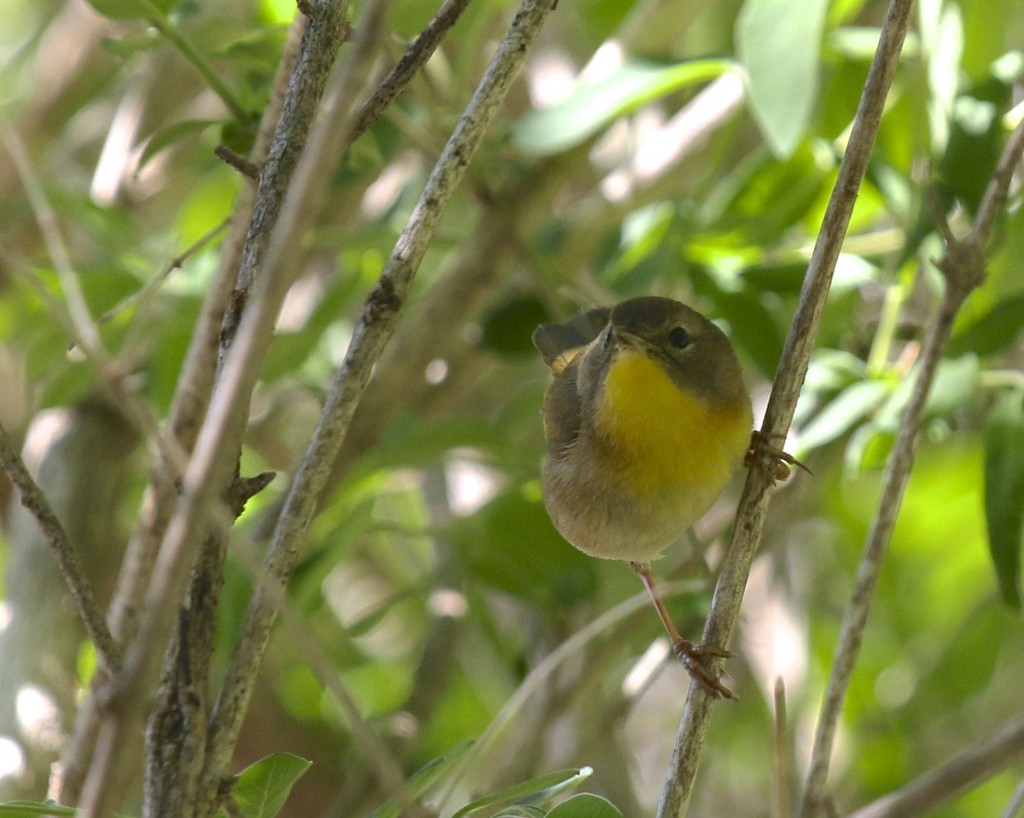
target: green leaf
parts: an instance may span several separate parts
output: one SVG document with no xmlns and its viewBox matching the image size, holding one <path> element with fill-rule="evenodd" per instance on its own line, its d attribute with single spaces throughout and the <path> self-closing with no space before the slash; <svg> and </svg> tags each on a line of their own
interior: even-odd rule
<svg viewBox="0 0 1024 818">
<path fill-rule="evenodd" d="M 983 315 L 979 317 L 952 338 L 946 352 L 951 356 L 957 356 L 969 351 L 982 355 L 993 354 L 1012 344 L 1024 331 L 1021 320 L 1024 310 L 1024 291 L 1007 297 L 996 304 Z"/>
<path fill-rule="evenodd" d="M 622 818 L 622 813 L 610 802 L 596 795 L 588 793 L 582 793 L 571 798 L 556 807 L 548 813 L 548 818 Z"/>
<path fill-rule="evenodd" d="M 148 141 L 139 162 L 140 169 L 147 164 L 149 160 L 162 150 L 190 136 L 201 133 L 212 125 L 219 124 L 218 120 L 202 119 L 204 120 L 185 120 L 175 122 L 155 132 Z"/>
<path fill-rule="evenodd" d="M 474 740 L 467 740 L 460 743 L 447 753 L 430 761 L 414 773 L 408 780 L 404 795 L 406 799 L 415 800 L 448 773 L 463 757 L 473 745 Z M 370 814 L 369 818 L 399 818 L 406 802 L 391 798 Z"/>
<path fill-rule="evenodd" d="M 947 416 L 973 398 L 977 391 L 980 374 L 978 358 L 973 355 L 965 355 L 955 359 L 946 359 L 940 362 L 925 405 L 923 421 Z M 899 424 L 916 382 L 918 370 L 915 366 L 902 381 L 875 418 L 880 429 L 896 430 Z"/>
<path fill-rule="evenodd" d="M 246 768 L 238 777 L 232 790 L 232 797 L 246 818 L 274 818 L 281 810 L 295 782 L 308 770 L 312 762 L 289 753 L 280 752 L 267 756 Z"/>
<path fill-rule="evenodd" d="M 513 139 L 525 152 L 537 155 L 549 155 L 561 152 L 580 144 L 619 117 L 652 101 L 689 85 L 714 79 L 729 70 L 733 63 L 720 59 L 707 59 L 666 66 L 636 61 L 627 61 L 611 73 L 598 80 L 579 82 L 567 99 L 557 104 L 532 112 L 518 121 L 513 130 Z"/>
<path fill-rule="evenodd" d="M 593 771 L 589 766 L 577 769 L 570 769 L 553 772 L 522 782 L 515 784 L 471 802 L 456 812 L 451 818 L 461 818 L 486 807 L 504 801 L 521 800 L 541 794 L 551 796 L 547 791 L 557 788 L 558 791 L 577 785 L 591 775 Z"/>
<path fill-rule="evenodd" d="M 39 802 L 15 801 L 0 804 L 0 817 L 5 818 L 22 818 L 26 816 L 73 816 L 77 813 L 75 808 L 58 805 L 52 802 Z"/>
<path fill-rule="evenodd" d="M 504 808 L 493 816 L 493 818 L 545 818 L 546 812 L 542 809 L 533 806 L 523 805 L 514 805 Z"/>
<path fill-rule="evenodd" d="M 813 450 L 835 440 L 877 409 L 890 393 L 892 386 L 884 381 L 874 380 L 865 380 L 846 387 L 801 430 L 799 438 L 800 451 L 805 452 Z"/>
<path fill-rule="evenodd" d="M 448 531 L 473 577 L 505 592 L 555 608 L 574 605 L 595 595 L 597 588 L 596 571 L 593 560 L 568 544 L 554 528 L 538 496 L 526 497 L 527 492 L 515 490 L 500 495 L 471 516 L 455 520 Z"/>
<path fill-rule="evenodd" d="M 737 53 L 748 74 L 749 95 L 752 112 L 773 152 L 780 158 L 793 155 L 809 124 L 817 94 L 820 71 L 819 55 L 828 0 L 746 0 L 737 20 L 736 29 Z"/>
<path fill-rule="evenodd" d="M 164 15 L 169 2 L 153 2 L 149 0 L 88 0 L 89 4 L 101 14 L 109 18 L 119 20 L 132 20 Z"/>
<path fill-rule="evenodd" d="M 985 510 L 990 550 L 1001 594 L 1005 602 L 1017 611 L 1021 611 L 1021 551 L 1024 528 L 1024 393 L 1016 390 L 1002 393 L 989 413 L 984 432 L 985 466 Z"/>
</svg>

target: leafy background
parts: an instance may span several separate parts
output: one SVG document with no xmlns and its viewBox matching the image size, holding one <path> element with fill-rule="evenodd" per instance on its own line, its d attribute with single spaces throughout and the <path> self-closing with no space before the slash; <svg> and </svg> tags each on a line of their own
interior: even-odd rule
<svg viewBox="0 0 1024 818">
<path fill-rule="evenodd" d="M 654 613 L 627 603 L 640 589 L 624 565 L 591 561 L 566 545 L 548 523 L 536 479 L 543 446 L 538 409 L 549 377 L 528 341 L 537 322 L 644 292 L 679 297 L 720 321 L 735 341 L 757 403 L 764 403 L 877 36 L 885 4 L 864 0 L 755 0 L 718 2 L 562 0 L 424 262 L 398 334 L 362 404 L 290 590 L 290 611 L 269 650 L 238 753 L 238 767 L 283 750 L 313 761 L 283 809 L 283 815 L 363 815 L 384 800 L 358 741 L 304 644 L 312 642 L 408 773 L 442 756 L 427 803 L 452 786 L 448 811 L 484 793 L 563 768 L 593 768 L 582 787 L 605 797 L 627 816 L 654 812 L 688 679 L 669 661 Z M 798 778 L 848 595 L 920 341 L 942 285 L 928 261 L 941 252 L 925 197 L 928 189 L 960 228 L 977 206 L 1009 127 L 1019 120 L 1024 12 L 1014 0 L 922 0 L 840 262 L 789 448 L 810 465 L 775 496 L 728 673 L 742 700 L 717 708 L 693 814 L 744 816 L 767 814 L 773 757 L 771 689 L 783 678 Z M 170 263 L 228 217 L 240 180 L 212 151 L 222 141 L 244 152 L 273 75 L 293 8 L 285 2 L 161 3 L 22 3 L 0 2 L 2 123 L 19 134 L 64 236 L 101 336 L 159 416 L 164 416 L 223 233 Z M 940 376 L 841 727 L 831 782 L 841 813 L 873 800 L 992 734 L 1021 712 L 1024 637 L 1020 624 L 1019 557 L 1024 484 L 1023 211 L 1014 199 L 989 257 L 988 277 L 961 314 Z M 423 75 L 342 161 L 323 212 L 308 214 L 309 235 L 253 407 L 242 472 L 276 469 L 278 480 L 249 504 L 237 530 L 216 633 L 224 655 L 235 638 L 251 584 L 252 569 L 359 309 L 512 11 L 506 2 L 475 0 Z M 56 408 L 95 406 L 99 379 L 74 353 L 59 317 L 62 291 L 9 152 L 0 161 L 1 422 L 19 438 Z M 686 635 L 699 632 L 738 486 L 655 569 L 674 591 L 669 606 Z M 124 480 L 110 507 L 122 540 L 137 512 L 148 456 L 125 426 L 115 460 Z M 949 818 L 1000 814 L 1024 773 L 1019 762 L 932 814 Z M 380 64 L 392 64 L 436 9 L 418 0 L 393 2 Z M 14 622 L 21 531 L 8 511 L 0 551 L 7 572 L 5 618 Z M 46 764 L 22 776 L 0 773 L 3 797 L 42 798 Z M 544 658 L 607 611 L 620 612 L 546 674 Z M 76 689 L 86 684 L 94 663 L 87 643 L 64 672 Z M 214 69 L 205 78 L 173 42 L 179 36 Z M 108 588 L 117 559 L 96 570 Z M 11 643 L 0 641 L 0 663 L 11 667 Z M 66 731 L 74 705 L 57 719 Z"/>
</svg>

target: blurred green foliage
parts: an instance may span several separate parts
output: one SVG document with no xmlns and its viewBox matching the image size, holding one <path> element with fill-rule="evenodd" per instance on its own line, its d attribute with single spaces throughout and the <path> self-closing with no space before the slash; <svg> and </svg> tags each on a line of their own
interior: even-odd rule
<svg viewBox="0 0 1024 818">
<path fill-rule="evenodd" d="M 286 750 L 312 760 L 282 815 L 399 814 L 302 642 L 314 640 L 369 722 L 430 804 L 449 791 L 447 814 L 492 792 L 534 796 L 553 769 L 593 767 L 586 794 L 567 801 L 479 805 L 480 815 L 602 816 L 651 814 L 656 804 L 687 682 L 680 667 L 639 661 L 661 632 L 651 612 L 632 609 L 553 668 L 544 659 L 574 633 L 641 590 L 625 566 L 588 559 L 564 543 L 546 519 L 536 482 L 543 445 L 538 411 L 549 376 L 527 340 L 538 322 L 645 292 L 681 298 L 721 321 L 735 342 L 760 404 L 775 371 L 885 10 L 876 0 L 731 0 L 722 3 L 562 1 L 424 261 L 395 343 L 401 354 L 382 360 L 289 590 L 303 629 L 282 624 L 267 657 L 237 764 Z M 777 675 L 786 681 L 791 735 L 800 748 L 813 724 L 880 480 L 942 283 L 930 262 L 942 252 L 925 195 L 930 186 L 956 232 L 964 232 L 1020 110 L 1024 10 L 1013 0 L 921 0 L 825 313 L 790 446 L 815 472 L 797 475 L 776 497 L 729 672 L 742 701 L 717 710 L 692 814 L 764 816 L 772 779 L 771 691 Z M 159 416 L 165 415 L 224 234 L 193 246 L 230 215 L 241 181 L 212 154 L 221 140 L 244 153 L 265 100 L 293 5 L 277 3 L 188 4 L 93 0 L 106 19 L 80 4 L 0 4 L 9 33 L 0 36 L 4 120 L 22 135 L 66 241 L 103 341 Z M 928 410 L 916 464 L 853 682 L 831 780 L 840 811 L 851 810 L 933 768 L 1018 716 L 1024 640 L 1018 616 L 1024 495 L 1024 209 L 1015 193 L 988 252 L 988 277 L 961 313 Z M 476 0 L 420 77 L 341 162 L 324 212 L 307 214 L 310 231 L 255 401 L 243 464 L 282 472 L 242 517 L 220 609 L 217 666 L 228 656 L 249 596 L 253 568 L 363 302 L 510 14 L 509 3 Z M 98 390 L 97 373 L 72 350 L 53 264 L 13 170 L 0 161 L 0 340 L 9 397 L 0 407 L 4 424 L 19 433 L 46 407 L 72 405 Z M 685 635 L 698 634 L 736 492 L 732 490 L 695 531 L 703 547 L 678 547 L 656 566 L 657 576 L 691 588 L 668 602 Z M 1008 770 L 930 815 L 959 818 L 998 814 L 1020 777 Z M 391 64 L 429 18 L 435 4 L 395 2 L 381 59 Z M 47 72 L 55 36 L 71 24 L 80 50 L 74 72 Z M 115 136 L 127 145 L 121 165 L 99 161 Z"/>
</svg>

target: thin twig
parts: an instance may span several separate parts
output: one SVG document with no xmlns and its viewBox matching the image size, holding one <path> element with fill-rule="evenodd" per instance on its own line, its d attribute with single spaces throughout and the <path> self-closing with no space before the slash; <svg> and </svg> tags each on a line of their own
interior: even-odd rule
<svg viewBox="0 0 1024 818">
<path fill-rule="evenodd" d="M 167 425 L 171 434 L 185 452 L 191 451 L 209 402 L 217 364 L 218 336 L 236 276 L 253 205 L 255 184 L 242 184 L 231 219 L 231 229 L 222 245 L 218 268 L 207 290 L 178 379 Z M 164 461 L 154 464 L 139 520 L 130 541 L 110 606 L 109 622 L 113 633 L 124 645 L 133 637 L 143 596 L 151 575 L 156 553 L 178 498 L 176 482 L 181 472 Z M 78 801 L 98 727 L 99 712 L 96 693 L 107 681 L 97 676 L 93 684 L 93 693 L 83 703 L 77 715 L 74 731 L 61 761 L 62 795 L 70 804 Z M 265 159 L 278 121 L 288 83 L 293 72 L 306 20 L 298 16 L 290 30 L 253 147 L 252 159 L 259 162 Z"/>
<path fill-rule="evenodd" d="M 916 378 L 883 479 L 878 505 L 864 548 L 850 603 L 845 614 L 824 701 L 816 731 L 800 809 L 802 818 L 816 818 L 825 799 L 825 787 L 836 730 L 863 636 L 881 568 L 896 521 L 914 460 L 917 438 L 931 386 L 952 331 L 954 319 L 967 297 L 985 278 L 982 237 L 989 237 L 997 212 L 995 204 L 1005 201 L 1012 174 L 1024 150 L 1024 126 L 1023 122 L 1005 148 L 997 170 L 986 191 L 983 205 L 970 236 L 945 248 L 945 256 L 936 264 L 945 277 L 945 289 L 937 315 L 929 329 L 921 350 Z"/>
<path fill-rule="evenodd" d="M 72 340 L 98 375 L 101 383 L 119 405 L 126 416 L 175 468 L 184 468 L 185 456 L 177 445 L 161 431 L 159 423 L 148 405 L 126 385 L 126 374 L 103 345 L 97 324 L 90 312 L 61 232 L 59 221 L 30 162 L 22 140 L 4 118 L 0 117 L 0 133 L 25 191 L 51 260 L 60 282 L 64 299 L 63 305 L 51 296 L 44 299 L 47 305 L 56 310 L 55 315 L 69 330 Z M 39 282 L 32 282 L 41 289 Z"/>
<path fill-rule="evenodd" d="M 369 129 L 407 85 L 429 58 L 472 0 L 445 0 L 442 6 L 423 30 L 412 43 L 397 65 L 391 70 L 374 93 L 361 107 L 357 115 L 349 138 L 351 143 Z"/>
<path fill-rule="evenodd" d="M 319 5 L 307 21 L 303 44 L 294 74 L 301 82 L 292 82 L 277 125 L 277 132 L 266 159 L 260 166 L 258 191 L 232 296 L 224 317 L 220 337 L 221 361 L 233 342 L 259 272 L 265 276 L 264 259 L 304 151 L 308 150 L 318 108 L 325 117 L 331 114 L 330 94 L 326 90 L 339 48 L 349 34 L 348 0 L 336 0 L 326 5 L 332 13 L 323 14 Z M 340 152 L 324 159 L 334 167 Z M 329 40 L 330 48 L 320 47 L 325 40 Z M 318 212 L 311 207 L 307 212 Z"/>
<path fill-rule="evenodd" d="M 214 150 L 214 154 L 220 159 L 246 177 L 253 180 L 258 180 L 260 175 L 260 166 L 246 157 L 236 152 L 224 144 L 218 144 Z"/>
<path fill-rule="evenodd" d="M 227 486 L 235 466 L 251 398 L 282 301 L 297 271 L 281 263 L 298 244 L 304 225 L 294 218 L 285 231 L 279 221 L 264 262 L 267 266 L 222 369 L 220 381 L 197 437 L 193 454 L 181 479 L 181 496 L 166 528 L 141 610 L 137 635 L 126 653 L 124 668 L 110 690 L 107 710 L 81 800 L 81 815 L 87 818 L 111 815 L 121 795 L 112 785 L 127 765 L 126 754 L 132 736 L 136 735 L 160 667 L 160 656 L 174 624 L 174 609 L 181 600 L 188 574 L 219 496 L 218 492 Z M 319 2 L 313 19 L 308 21 L 307 36 L 331 63 L 337 53 L 339 36 L 344 33 L 344 2 Z M 290 197 L 301 192 L 289 190 Z"/>
<path fill-rule="evenodd" d="M 6 148 L 14 164 L 59 279 L 69 314 L 75 330 L 77 340 L 83 344 L 85 351 L 101 348 L 100 336 L 87 304 L 61 233 L 58 219 L 34 173 L 28 154 L 19 136 L 6 121 L 0 119 L 0 128 Z"/>
<path fill-rule="evenodd" d="M 175 270 L 182 268 L 187 260 L 193 255 L 201 250 L 230 225 L 230 219 L 226 219 L 210 229 L 168 262 L 163 269 L 143 286 L 103 313 L 98 319 L 98 323 L 102 324 L 107 323 L 122 312 L 137 303 L 146 300 L 158 290 Z"/>
<path fill-rule="evenodd" d="M 458 764 L 446 782 L 446 789 L 438 803 L 438 808 L 442 808 L 451 797 L 458 783 L 469 768 L 488 751 L 496 739 L 521 712 L 524 707 L 545 682 L 570 658 L 579 656 L 590 642 L 603 634 L 609 633 L 615 625 L 633 613 L 650 604 L 646 593 L 640 593 L 629 598 L 594 619 L 547 654 L 529 673 L 492 719 L 473 746 Z M 661 590 L 667 597 L 682 589 L 682 583 L 666 583 Z"/>
<path fill-rule="evenodd" d="M 761 431 L 768 441 L 784 439 L 794 414 L 797 398 L 805 376 L 831 280 L 876 133 L 908 23 L 911 0 L 892 0 L 833 190 L 803 286 L 793 324 L 787 339 Z M 727 554 L 714 595 L 702 642 L 726 648 L 737 623 L 742 597 L 773 489 L 770 470 L 753 468 L 748 474 Z M 695 684 L 690 686 L 658 811 L 659 818 L 676 818 L 685 815 L 710 721 L 714 700 Z"/>
<path fill-rule="evenodd" d="M 790 794 L 791 755 L 789 751 L 787 710 L 785 684 L 783 679 L 780 675 L 775 681 L 774 696 L 773 762 L 774 782 L 774 818 L 789 818 L 791 809 Z"/>
<path fill-rule="evenodd" d="M 357 745 L 365 756 L 383 791 L 396 794 L 403 791 L 405 784 L 405 776 L 402 768 L 386 744 L 376 734 L 331 660 L 323 650 L 317 640 L 308 638 L 309 623 L 286 602 L 282 606 L 281 613 L 284 626 L 291 633 L 293 643 L 302 654 L 317 677 L 332 695 L 344 714 Z"/>
<path fill-rule="evenodd" d="M 354 411 L 373 368 L 392 333 L 411 283 L 450 199 L 515 77 L 553 4 L 551 0 L 524 0 L 474 95 L 433 170 L 377 284 L 367 298 L 345 358 L 334 379 L 319 420 L 292 486 L 270 543 L 264 580 L 258 585 L 249 607 L 211 724 L 208 763 L 214 776 L 226 766 L 237 736 L 260 661 L 283 598 L 284 589 L 299 554 L 299 548 L 315 511 L 319 493 L 346 433 Z"/>
<path fill-rule="evenodd" d="M 1024 805 L 1024 780 L 1022 780 L 1016 788 L 1010 802 L 1003 814 L 1002 818 L 1019 818 L 1020 813 Z"/>
<path fill-rule="evenodd" d="M 35 518 L 44 537 L 48 543 L 71 593 L 87 631 L 95 646 L 101 663 L 108 672 L 115 673 L 120 669 L 122 658 L 121 650 L 111 635 L 103 615 L 97 605 L 93 591 L 85 574 L 79 557 L 67 534 L 41 489 L 29 473 L 22 459 L 16 450 L 5 428 L 0 424 L 0 463 L 12 485 L 17 489 L 21 503 Z"/>
<path fill-rule="evenodd" d="M 911 818 L 929 813 L 966 791 L 997 774 L 1024 754 L 1024 718 L 1018 718 L 994 735 L 947 762 L 914 780 L 899 789 L 856 811 L 848 818 Z"/>
</svg>

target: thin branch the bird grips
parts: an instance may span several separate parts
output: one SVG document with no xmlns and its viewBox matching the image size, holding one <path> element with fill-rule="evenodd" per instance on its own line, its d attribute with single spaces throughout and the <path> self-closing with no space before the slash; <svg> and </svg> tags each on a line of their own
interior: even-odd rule
<svg viewBox="0 0 1024 818">
<path fill-rule="evenodd" d="M 865 170 L 906 33 L 912 0 L 892 0 L 881 32 L 881 36 L 808 269 L 761 430 L 769 440 L 783 440 L 790 425 L 807 368 L 831 280 Z M 727 648 L 738 619 L 742 597 L 773 489 L 772 476 L 758 468 L 749 470 L 727 553 L 712 602 L 702 642 Z M 710 720 L 714 699 L 697 685 L 690 686 L 659 806 L 657 818 L 679 818 L 685 816 Z"/>
<path fill-rule="evenodd" d="M 893 532 L 914 459 L 917 438 L 929 393 L 952 330 L 955 317 L 968 296 L 984 279 L 983 249 L 992 230 L 995 219 L 1006 200 L 1012 175 L 1024 152 L 1024 123 L 1020 123 L 1009 141 L 987 190 L 970 236 L 946 247 L 944 257 L 935 264 L 944 276 L 945 288 L 938 312 L 922 346 L 915 381 L 885 473 L 877 507 L 864 548 L 851 601 L 845 613 L 824 703 L 818 724 L 800 810 L 801 818 L 815 818 L 820 814 L 825 795 L 825 785 L 837 726 L 858 653 L 882 563 Z"/>
</svg>

